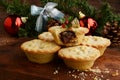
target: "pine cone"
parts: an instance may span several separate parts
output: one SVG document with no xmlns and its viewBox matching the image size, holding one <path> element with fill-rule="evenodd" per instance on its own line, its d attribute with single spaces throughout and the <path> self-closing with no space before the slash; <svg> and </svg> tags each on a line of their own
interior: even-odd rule
<svg viewBox="0 0 120 80">
<path fill-rule="evenodd" d="M 111 22 L 113 23 L 107 22 L 109 23 L 106 23 L 105 27 L 104 25 L 103 36 L 111 40 L 112 43 L 111 46 L 114 47 L 120 46 L 120 26 L 118 26 L 118 22 Z"/>
</svg>

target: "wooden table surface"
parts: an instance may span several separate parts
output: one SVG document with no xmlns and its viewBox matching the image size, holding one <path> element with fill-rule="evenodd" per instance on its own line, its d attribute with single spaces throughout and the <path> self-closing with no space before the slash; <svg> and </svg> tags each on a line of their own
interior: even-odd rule
<svg viewBox="0 0 120 80">
<path fill-rule="evenodd" d="M 71 69 L 67 67 L 66 66 L 63 61 L 56 56 L 56 58 L 51 62 L 47 64 L 41 64 L 33 63 L 29 61 L 28 60 L 26 56 L 22 50 L 21 52 L 20 46 L 23 42 L 28 40 L 30 39 L 24 38 L 16 38 L 14 42 L 10 42 L 12 43 L 6 45 L 0 46 L 0 80 L 120 80 L 120 48 L 107 48 L 103 56 L 96 60 L 96 61 L 91 71 L 85 72 L 80 71 Z"/>
</svg>

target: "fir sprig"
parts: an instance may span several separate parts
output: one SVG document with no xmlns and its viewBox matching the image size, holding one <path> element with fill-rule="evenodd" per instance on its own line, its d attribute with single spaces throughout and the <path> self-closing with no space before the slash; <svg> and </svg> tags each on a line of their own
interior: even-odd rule
<svg viewBox="0 0 120 80">
<path fill-rule="evenodd" d="M 76 3 L 75 4 L 78 10 L 83 12 L 86 16 L 89 16 L 94 18 L 96 14 L 96 8 L 93 6 L 89 4 L 87 0 L 76 0 Z"/>
<path fill-rule="evenodd" d="M 1 5 L 5 8 L 7 13 L 10 14 L 16 14 L 21 16 L 25 16 L 29 14 L 30 14 L 30 5 L 26 3 L 28 2 L 23 1 L 25 2 L 23 3 L 19 0 L 8 1 L 6 0 L 1 0 L 0 2 L 1 4 L 0 5 Z"/>
<path fill-rule="evenodd" d="M 0 0 L 0 6 L 5 7 L 3 8 L 7 9 L 8 4 L 9 3 L 4 0 Z"/>
<path fill-rule="evenodd" d="M 46 4 L 48 2 L 52 2 L 50 1 L 54 2 L 58 3 L 58 4 L 57 8 L 64 12 L 66 14 L 70 14 L 68 15 L 79 17 L 79 14 L 78 14 L 80 10 L 85 14 L 88 16 L 92 16 L 91 17 L 95 16 L 96 11 L 95 7 L 94 7 L 90 5 L 89 4 L 87 0 L 41 0 L 43 4 Z"/>
<path fill-rule="evenodd" d="M 98 35 L 102 35 L 102 32 L 104 28 L 104 26 L 107 22 L 111 22 L 109 23 L 116 21 L 117 21 L 119 25 L 120 21 L 120 17 L 119 14 L 115 14 L 113 11 L 113 9 L 108 2 L 104 1 L 106 2 L 102 3 L 102 5 L 98 12 L 98 14 L 99 14 L 96 18 L 98 24 L 98 28 L 97 28 L 96 32 Z"/>
<path fill-rule="evenodd" d="M 37 16 L 32 16 L 30 12 L 30 5 L 24 0 L 24 2 L 21 2 L 21 0 L 15 0 L 11 1 L 5 0 L 1 0 L 0 2 L 0 6 L 1 4 L 5 9 L 9 16 L 10 15 L 17 15 L 23 17 L 28 17 L 28 19 L 26 23 L 25 22 L 25 26 L 20 28 L 18 32 L 18 36 L 21 37 L 37 37 L 38 34 L 35 30 L 35 25 Z"/>
<path fill-rule="evenodd" d="M 42 4 L 46 4 L 48 2 L 53 2 L 58 3 L 58 4 L 57 8 L 62 11 L 66 14 L 68 14 L 72 16 L 77 16 L 79 14 L 76 15 L 77 12 L 75 10 L 76 4 L 75 6 L 76 0 L 41 0 Z M 74 10 L 74 11 L 73 12 L 73 10 Z M 76 13 L 75 14 L 75 12 L 76 12 Z"/>
<path fill-rule="evenodd" d="M 117 21 L 119 26 L 120 26 L 120 14 L 117 14 L 113 13 L 113 10 L 109 3 L 108 4 L 107 0 L 102 0 L 102 4 L 100 9 L 97 9 L 93 6 L 88 3 L 88 0 L 41 0 L 39 1 L 43 4 L 40 6 L 44 6 L 47 2 L 54 2 L 58 3 L 58 4 L 57 8 L 62 11 L 65 15 L 67 15 L 75 17 L 79 17 L 79 11 L 82 11 L 87 17 L 91 17 L 97 21 L 98 25 L 96 32 L 96 33 L 100 35 L 102 31 L 104 26 L 106 23 L 107 22 Z M 1 4 L 4 8 L 5 6 L 6 11 L 10 14 L 16 14 L 20 16 L 28 17 L 28 20 L 24 28 L 20 28 L 18 35 L 22 37 L 25 36 L 30 36 L 35 37 L 38 33 L 34 30 L 37 16 L 31 16 L 30 13 L 30 6 L 26 1 L 22 2 L 20 1 L 22 0 L 11 0 L 13 1 L 5 0 L 0 0 L 0 6 Z"/>
</svg>

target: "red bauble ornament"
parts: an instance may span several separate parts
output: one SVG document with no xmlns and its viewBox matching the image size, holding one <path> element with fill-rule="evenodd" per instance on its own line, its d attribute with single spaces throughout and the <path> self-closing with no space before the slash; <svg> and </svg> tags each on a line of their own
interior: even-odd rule
<svg viewBox="0 0 120 80">
<path fill-rule="evenodd" d="M 9 16 L 5 18 L 4 23 L 4 27 L 7 33 L 11 35 L 17 35 L 19 28 L 25 24 L 23 23 L 21 17 L 17 15 L 9 15 Z"/>
<path fill-rule="evenodd" d="M 84 18 L 80 19 L 80 25 L 81 27 L 85 27 L 89 29 L 89 33 L 88 31 L 87 35 L 92 35 L 96 29 L 97 27 L 97 23 L 93 18 L 87 17 L 82 17 Z"/>
</svg>

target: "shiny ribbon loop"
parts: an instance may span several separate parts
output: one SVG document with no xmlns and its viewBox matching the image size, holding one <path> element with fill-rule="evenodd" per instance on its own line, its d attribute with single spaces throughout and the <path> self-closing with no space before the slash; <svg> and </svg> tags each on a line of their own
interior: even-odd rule
<svg viewBox="0 0 120 80">
<path fill-rule="evenodd" d="M 58 4 L 57 3 L 49 2 L 43 7 L 45 8 L 34 6 L 36 5 L 31 5 L 31 15 L 39 15 L 37 19 L 36 24 L 35 30 L 39 32 L 42 32 L 43 28 L 43 26 L 44 28 L 48 19 L 48 17 L 55 18 L 53 19 L 59 20 L 64 17 L 64 14 L 62 12 L 55 8 Z"/>
</svg>

